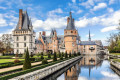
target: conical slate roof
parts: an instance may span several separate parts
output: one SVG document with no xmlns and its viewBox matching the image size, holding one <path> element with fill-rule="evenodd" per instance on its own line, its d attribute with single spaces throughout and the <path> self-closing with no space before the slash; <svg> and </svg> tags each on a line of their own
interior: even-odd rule
<svg viewBox="0 0 120 80">
<path fill-rule="evenodd" d="M 74 23 L 74 19 L 72 17 L 72 13 L 70 11 L 69 21 L 66 28 L 68 30 L 74 30 L 75 28 Z"/>
<path fill-rule="evenodd" d="M 32 29 L 33 26 L 32 25 L 31 19 L 30 21 L 28 14 L 27 15 L 27 11 L 23 11 L 22 14 L 22 24 L 21 29 L 19 29 L 19 20 L 15 30 L 29 30 Z"/>
</svg>

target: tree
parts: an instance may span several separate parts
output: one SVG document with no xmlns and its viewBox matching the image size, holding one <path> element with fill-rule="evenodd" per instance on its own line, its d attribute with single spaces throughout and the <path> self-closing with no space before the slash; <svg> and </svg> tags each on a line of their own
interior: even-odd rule
<svg viewBox="0 0 120 80">
<path fill-rule="evenodd" d="M 61 54 L 59 50 L 58 55 L 59 53 L 59 59 L 61 56 Z"/>
<path fill-rule="evenodd" d="M 71 51 L 69 54 L 69 59 L 71 56 Z"/>
<path fill-rule="evenodd" d="M 53 58 L 53 61 L 57 61 L 57 56 L 55 51 Z"/>
<path fill-rule="evenodd" d="M 68 58 L 68 55 L 66 50 L 65 54 L 65 58 Z"/>
<path fill-rule="evenodd" d="M 23 65 L 23 70 L 30 69 L 31 67 L 31 62 L 30 61 L 28 47 L 27 50 L 25 52 L 25 59 Z"/>
<path fill-rule="evenodd" d="M 80 53 L 80 52 L 78 52 L 77 54 L 79 57 Z"/>
<path fill-rule="evenodd" d="M 42 54 L 41 56 L 41 60 L 45 59 L 44 58 Z"/>
</svg>

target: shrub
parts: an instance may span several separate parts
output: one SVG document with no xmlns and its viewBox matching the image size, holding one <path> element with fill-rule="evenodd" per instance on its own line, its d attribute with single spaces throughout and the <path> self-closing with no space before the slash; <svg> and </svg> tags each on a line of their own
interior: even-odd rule
<svg viewBox="0 0 120 80">
<path fill-rule="evenodd" d="M 62 51 L 62 57 L 64 57 L 64 53 Z"/>
<path fill-rule="evenodd" d="M 41 60 L 41 59 L 39 57 L 34 60 L 39 61 Z"/>
<path fill-rule="evenodd" d="M 48 61 L 45 59 L 43 59 L 42 62 L 42 64 L 48 64 Z"/>
<path fill-rule="evenodd" d="M 43 55 L 43 52 L 41 52 L 41 55 Z"/>
<path fill-rule="evenodd" d="M 69 57 L 71 57 L 71 53 L 69 53 Z"/>
<path fill-rule="evenodd" d="M 65 58 L 68 58 L 67 51 L 65 53 Z"/>
<path fill-rule="evenodd" d="M 35 58 L 30 58 L 30 61 L 35 61 Z"/>
<path fill-rule="evenodd" d="M 77 54 L 79 57 L 80 53 L 80 52 L 78 52 Z"/>
<path fill-rule="evenodd" d="M 57 56 L 55 51 L 53 58 L 53 61 L 57 61 Z"/>
<path fill-rule="evenodd" d="M 63 60 L 63 57 L 61 55 L 60 60 Z"/>
<path fill-rule="evenodd" d="M 51 54 L 49 52 L 48 54 L 48 58 L 51 58 Z"/>
<path fill-rule="evenodd" d="M 41 56 L 41 60 L 45 59 L 44 58 L 42 54 Z"/>
<path fill-rule="evenodd" d="M 74 56 L 78 56 L 77 55 L 74 51 Z"/>
<path fill-rule="evenodd" d="M 61 55 L 60 50 L 58 53 L 60 59 Z"/>
<path fill-rule="evenodd" d="M 15 65 L 16 63 L 20 63 L 20 60 L 16 59 L 17 60 L 14 60 Z"/>
<path fill-rule="evenodd" d="M 23 65 L 23 70 L 30 69 L 31 67 L 31 62 L 30 61 L 28 47 L 27 50 L 25 54 L 25 59 Z"/>
</svg>

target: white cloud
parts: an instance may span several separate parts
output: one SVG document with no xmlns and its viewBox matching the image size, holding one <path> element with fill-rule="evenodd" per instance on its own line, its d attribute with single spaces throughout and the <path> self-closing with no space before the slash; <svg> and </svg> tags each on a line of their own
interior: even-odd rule
<svg viewBox="0 0 120 80">
<path fill-rule="evenodd" d="M 115 11 L 112 9 L 114 8 L 107 8 L 108 12 L 110 12 L 110 13 Z"/>
<path fill-rule="evenodd" d="M 57 13 L 63 13 L 62 9 L 60 8 L 53 10 L 48 12 L 48 16 L 52 16 L 56 14 Z"/>
<path fill-rule="evenodd" d="M 116 78 L 117 78 L 119 77 L 115 74 L 109 72 L 103 71 L 101 71 L 101 74 L 107 77 Z"/>
<path fill-rule="evenodd" d="M 91 6 L 94 6 L 94 0 L 88 0 L 85 2 L 83 2 L 78 5 L 86 6 L 85 7 L 87 8 L 91 8 Z"/>
<path fill-rule="evenodd" d="M 8 8 L 0 6 L 0 9 L 4 9 L 4 10 Z"/>
<path fill-rule="evenodd" d="M 109 0 L 109 5 L 116 3 L 115 2 L 115 0 Z"/>
<path fill-rule="evenodd" d="M 50 30 L 54 28 L 62 28 L 66 26 L 66 18 L 68 17 L 53 17 L 51 18 L 52 17 L 48 18 L 45 20 L 44 21 L 42 20 L 37 19 L 33 21 L 33 23 L 34 29 L 38 29 L 41 28 L 45 30 Z"/>
<path fill-rule="evenodd" d="M 114 30 L 117 30 L 115 29 L 116 27 L 114 26 L 117 26 L 119 22 L 120 16 L 120 10 L 113 12 L 109 14 L 103 14 L 105 15 L 95 17 L 89 18 L 84 17 L 79 19 L 80 20 L 76 20 L 75 23 L 76 27 L 87 27 L 88 25 L 91 26 L 99 26 L 97 25 L 102 26 L 105 28 L 100 31 L 103 32 Z M 109 30 L 107 29 L 106 28 L 106 27 L 110 29 Z"/>
<path fill-rule="evenodd" d="M 118 26 L 109 26 L 111 27 L 106 27 L 102 29 L 101 28 L 101 32 L 106 32 L 114 30 L 117 30 Z"/>
<path fill-rule="evenodd" d="M 72 0 L 73 3 L 77 2 L 75 1 L 77 0 Z"/>
<path fill-rule="evenodd" d="M 3 27 L 8 25 L 5 19 L 4 19 L 2 14 L 0 14 L 0 27 Z"/>
<path fill-rule="evenodd" d="M 82 10 L 78 10 L 77 13 L 78 14 L 82 13 L 83 11 Z"/>
<path fill-rule="evenodd" d="M 88 80 L 86 77 L 80 76 L 79 75 L 78 80 Z"/>
<path fill-rule="evenodd" d="M 100 9 L 108 7 L 107 6 L 107 4 L 105 3 L 100 3 L 96 6 L 93 6 L 95 7 L 91 10 L 95 11 Z"/>
</svg>

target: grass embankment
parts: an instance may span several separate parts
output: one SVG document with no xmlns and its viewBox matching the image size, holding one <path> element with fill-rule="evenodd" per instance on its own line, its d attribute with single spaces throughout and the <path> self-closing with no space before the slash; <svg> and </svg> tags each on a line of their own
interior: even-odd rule
<svg viewBox="0 0 120 80">
<path fill-rule="evenodd" d="M 120 62 L 120 59 L 113 59 L 113 61 L 118 62 Z"/>
<path fill-rule="evenodd" d="M 111 53 L 109 54 L 116 55 L 120 55 L 120 53 Z"/>
</svg>

